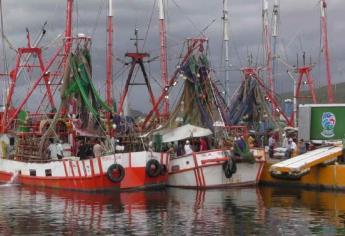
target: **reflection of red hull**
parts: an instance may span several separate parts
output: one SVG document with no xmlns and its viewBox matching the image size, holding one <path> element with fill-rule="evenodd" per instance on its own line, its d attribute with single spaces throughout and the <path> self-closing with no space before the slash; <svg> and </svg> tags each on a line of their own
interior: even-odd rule
<svg viewBox="0 0 345 236">
<path fill-rule="evenodd" d="M 167 192 L 163 190 L 155 191 L 146 191 L 124 192 L 119 194 L 95 193 L 86 192 L 66 191 L 62 191 L 55 189 L 44 189 L 44 191 L 38 188 L 27 187 L 23 187 L 22 190 L 30 192 L 32 194 L 42 194 L 46 196 L 53 197 L 58 197 L 63 199 L 66 201 L 71 201 L 74 203 L 79 203 L 81 202 L 85 205 L 98 205 L 117 204 L 115 203 L 122 204 L 125 206 L 130 207 L 134 205 L 139 206 L 145 208 L 145 204 L 161 202 L 162 204 L 167 198 Z"/>
<path fill-rule="evenodd" d="M 144 168 L 140 167 L 136 168 L 132 167 L 133 168 L 126 168 L 125 171 L 126 174 L 125 177 L 121 183 L 116 183 L 112 182 L 107 178 L 106 174 L 100 174 L 92 176 L 84 177 L 85 176 L 77 177 L 47 177 L 27 176 L 19 175 L 16 179 L 16 183 L 28 186 L 45 187 L 50 188 L 65 189 L 83 191 L 110 191 L 129 190 L 152 188 L 164 187 L 167 181 L 167 174 L 163 175 L 153 178 L 147 176 Z M 12 176 L 12 173 L 0 172 L 0 182 L 9 182 Z"/>
</svg>

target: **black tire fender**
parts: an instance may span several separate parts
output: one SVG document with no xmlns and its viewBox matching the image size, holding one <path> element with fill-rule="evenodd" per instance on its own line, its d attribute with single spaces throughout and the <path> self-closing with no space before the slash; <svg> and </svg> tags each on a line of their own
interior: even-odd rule
<svg viewBox="0 0 345 236">
<path fill-rule="evenodd" d="M 106 174 L 108 178 L 110 181 L 115 183 L 120 182 L 124 179 L 125 175 L 125 170 L 123 166 L 119 164 L 113 164 L 109 166 Z M 119 172 L 118 176 L 114 176 L 113 173 L 115 170 Z"/>
<path fill-rule="evenodd" d="M 146 169 L 145 167 L 146 174 L 150 177 L 158 177 L 156 176 L 160 175 L 162 167 L 160 163 L 158 163 L 160 162 L 154 159 L 149 160 L 146 164 Z"/>
<path fill-rule="evenodd" d="M 223 167 L 224 174 L 226 178 L 231 178 L 234 173 L 236 173 L 237 169 L 236 163 L 231 157 L 230 159 L 224 162 L 222 167 Z"/>
</svg>

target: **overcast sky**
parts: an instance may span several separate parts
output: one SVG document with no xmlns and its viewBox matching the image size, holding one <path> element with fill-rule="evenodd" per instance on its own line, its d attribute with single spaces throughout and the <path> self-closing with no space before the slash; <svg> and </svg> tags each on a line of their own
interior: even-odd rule
<svg viewBox="0 0 345 236">
<path fill-rule="evenodd" d="M 210 57 L 217 74 L 217 79 L 223 81 L 222 56 L 222 0 L 168 0 L 167 9 L 169 69 L 171 75 L 176 65 L 176 58 L 179 54 L 182 47 L 183 40 L 188 37 L 198 36 L 203 29 L 208 26 L 204 34 L 210 39 Z M 313 62 L 318 63 L 313 71 L 314 76 L 317 84 L 324 84 L 326 80 L 323 67 L 324 62 L 320 49 L 320 9 L 318 0 L 281 0 L 281 14 L 280 35 L 278 47 L 278 54 L 285 62 L 291 65 L 296 65 L 296 54 L 304 51 L 312 57 Z M 43 44 L 47 44 L 64 31 L 66 0 L 2 0 L 4 16 L 4 31 L 13 46 L 18 47 L 25 45 L 25 27 L 29 28 L 32 35 L 37 35 L 43 23 L 47 21 L 47 35 L 44 40 Z M 229 0 L 230 22 L 230 52 L 232 68 L 231 79 L 232 90 L 236 88 L 241 80 L 239 68 L 247 65 L 247 55 L 253 55 L 255 62 L 262 66 L 262 39 L 261 0 Z M 114 50 L 115 57 L 125 60 L 124 56 L 125 52 L 134 50 L 133 42 L 128 39 L 133 36 L 134 29 L 138 27 L 141 38 L 146 38 L 144 49 L 154 57 L 159 55 L 158 10 L 154 0 L 113 0 L 115 33 Z M 93 37 L 93 44 L 92 49 L 93 55 L 94 77 L 98 87 L 104 90 L 105 68 L 105 38 L 106 0 L 74 0 L 74 33 L 84 33 Z M 328 33 L 330 45 L 333 82 L 343 82 L 345 59 L 344 47 L 345 29 L 344 18 L 345 0 L 333 0 L 328 2 Z M 116 86 L 116 97 L 118 97 L 126 75 L 125 67 L 117 61 L 114 65 L 114 74 Z M 281 91 L 287 88 L 292 88 L 291 80 L 286 76 L 286 67 L 280 63 L 277 74 L 277 90 Z M 147 66 L 155 89 L 159 94 L 159 85 L 154 81 L 160 81 L 159 60 Z M 131 97 L 134 108 L 142 107 L 142 102 L 148 102 L 148 98 L 144 92 L 133 89 Z M 10 65 L 14 65 L 14 54 L 8 61 Z M 270 6 L 270 15 L 273 7 Z"/>
</svg>

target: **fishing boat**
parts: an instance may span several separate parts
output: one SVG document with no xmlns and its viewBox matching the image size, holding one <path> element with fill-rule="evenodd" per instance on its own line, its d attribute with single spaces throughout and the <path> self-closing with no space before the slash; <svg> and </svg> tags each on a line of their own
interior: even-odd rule
<svg viewBox="0 0 345 236">
<path fill-rule="evenodd" d="M 207 46 L 208 40 L 205 38 L 191 38 L 186 41 L 187 51 L 192 51 L 190 47 L 197 47 L 179 66 L 178 74 L 170 82 L 171 85 L 165 91 L 165 96 L 174 89 L 178 89 L 182 90 L 181 95 L 176 99 L 175 106 L 170 114 L 169 119 L 158 128 L 153 131 L 153 135 L 160 135 L 162 145 L 169 146 L 171 150 L 168 150 L 170 157 L 168 165 L 168 186 L 188 188 L 211 188 L 245 186 L 256 185 L 260 178 L 265 160 L 264 159 L 264 149 L 249 149 L 247 146 L 243 153 L 236 158 L 233 155 L 233 138 L 237 135 L 247 137 L 246 127 L 236 126 L 227 126 L 228 116 L 228 111 L 223 98 L 220 93 L 212 74 L 211 68 L 207 58 Z M 191 153 L 180 152 L 179 150 L 187 141 L 193 146 Z M 203 138 L 208 144 L 206 149 L 199 149 L 199 138 Z M 176 85 L 183 82 L 183 86 L 177 87 Z"/>
<path fill-rule="evenodd" d="M 150 151 L 143 145 L 128 145 L 123 137 L 119 140 L 114 138 L 116 130 L 122 127 L 116 127 L 114 108 L 111 93 L 111 72 L 112 10 L 112 4 L 109 0 L 108 32 L 107 81 L 108 89 L 106 103 L 101 97 L 93 84 L 90 49 L 92 39 L 82 34 L 73 37 L 72 30 L 72 20 L 73 0 L 67 0 L 67 10 L 65 35 L 60 45 L 46 63 L 43 57 L 43 51 L 39 44 L 46 31 L 43 29 L 37 40 L 31 45 L 29 30 L 27 34 L 27 47 L 18 48 L 15 68 L 8 73 L 9 80 L 4 107 L 0 114 L 0 182 L 13 182 L 24 185 L 84 191 L 113 191 L 137 189 L 142 189 L 165 186 L 167 179 L 166 166 L 168 162 L 167 154 Z M 87 148 L 91 153 L 81 155 L 81 147 Z M 25 95 L 20 88 L 23 84 L 28 86 Z M 91 154 L 95 147 L 102 151 L 97 153 Z M 19 105 L 15 104 L 14 99 L 21 99 Z"/>
</svg>

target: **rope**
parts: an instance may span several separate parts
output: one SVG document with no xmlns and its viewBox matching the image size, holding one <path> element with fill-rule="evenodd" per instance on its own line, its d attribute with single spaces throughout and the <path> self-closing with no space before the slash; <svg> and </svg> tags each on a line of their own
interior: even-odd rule
<svg viewBox="0 0 345 236">
<path fill-rule="evenodd" d="M 99 25 L 100 17 L 103 11 L 104 6 L 106 1 L 101 1 L 100 1 L 96 17 L 96 20 L 92 29 L 91 34 L 92 38 L 93 38 Z M 103 2 L 103 4 L 101 3 Z"/>
<path fill-rule="evenodd" d="M 145 35 L 144 40 L 142 47 L 142 49 L 143 51 L 146 44 L 148 36 L 149 31 L 151 26 L 151 23 L 153 18 L 154 12 L 156 5 L 157 0 L 155 0 L 152 8 L 151 13 L 149 20 L 149 21 Z"/>
<path fill-rule="evenodd" d="M 172 1 L 177 8 L 182 12 L 185 17 L 186 15 L 187 20 L 196 30 L 197 31 L 199 32 L 199 35 L 204 35 L 202 30 L 199 29 L 193 21 L 188 15 L 188 14 L 184 12 L 184 11 L 176 1 L 177 0 L 172 0 Z"/>
</svg>

